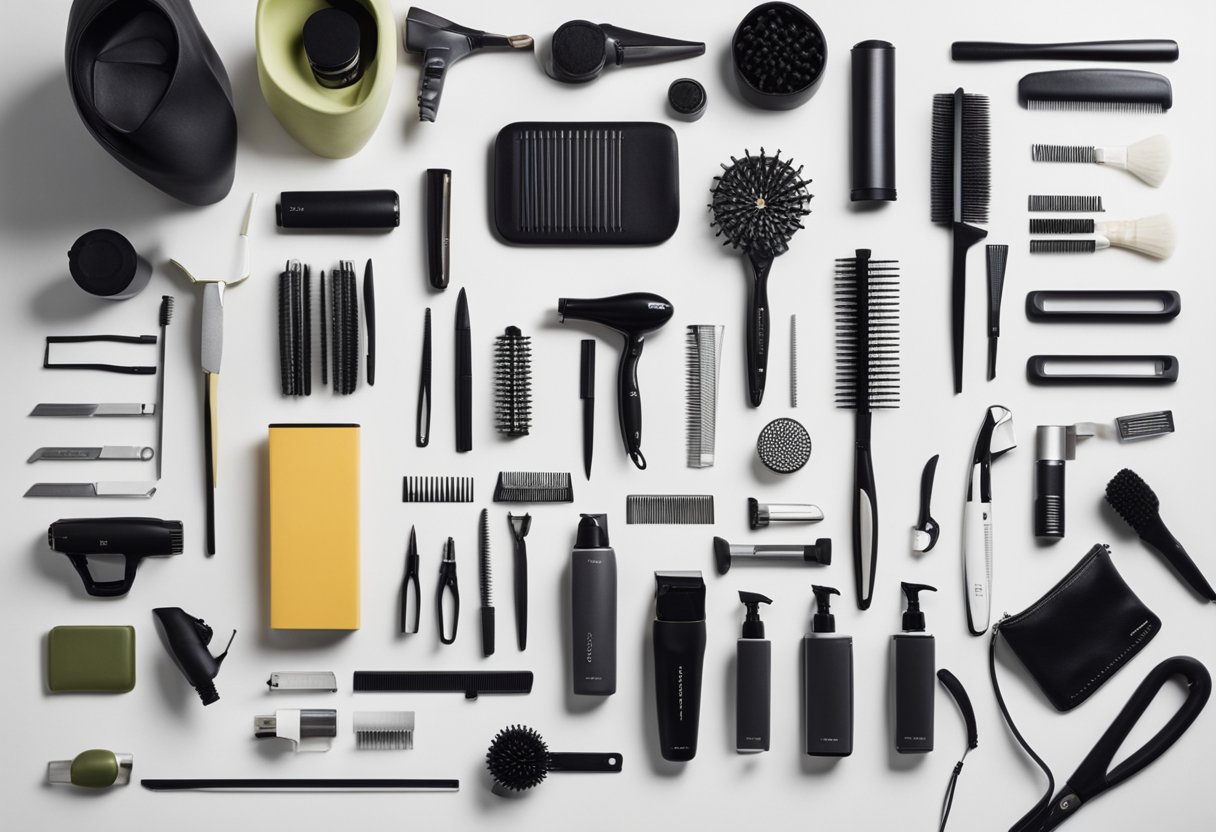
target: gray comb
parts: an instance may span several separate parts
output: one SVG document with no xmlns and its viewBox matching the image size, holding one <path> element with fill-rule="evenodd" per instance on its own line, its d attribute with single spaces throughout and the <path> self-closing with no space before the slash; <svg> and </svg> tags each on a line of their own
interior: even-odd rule
<svg viewBox="0 0 1216 832">
<path fill-rule="evenodd" d="M 693 468 L 713 467 L 714 460 L 717 389 L 724 327 L 712 325 L 689 325 L 687 329 L 687 358 L 686 362 L 687 382 L 686 396 L 687 430 L 687 466 Z"/>
<path fill-rule="evenodd" d="M 355 711 L 353 719 L 353 726 L 356 738 L 356 749 L 361 750 L 409 750 L 413 748 L 413 734 L 415 722 L 415 715 L 413 711 Z"/>
<path fill-rule="evenodd" d="M 1174 422 L 1171 410 L 1160 411 L 1117 417 L 1116 422 L 1118 430 L 1118 437 L 1120 441 L 1127 441 L 1154 437 L 1174 432 Z"/>
<path fill-rule="evenodd" d="M 500 472 L 493 497 L 494 502 L 533 503 L 556 502 L 573 502 L 573 491 L 570 473 L 546 472 Z"/>
<path fill-rule="evenodd" d="M 797 408 L 798 404 L 798 351 L 797 328 L 797 315 L 793 313 L 790 318 L 790 408 Z"/>
<path fill-rule="evenodd" d="M 628 495 L 626 504 L 627 524 L 693 524 L 712 525 L 714 521 L 714 504 L 713 495 Z"/>
<path fill-rule="evenodd" d="M 1091 218 L 1030 218 L 1029 223 L 1029 234 L 1095 234 L 1095 221 Z"/>
<path fill-rule="evenodd" d="M 1032 195 L 1028 195 L 1028 212 L 1092 213 L 1104 212 L 1102 197 L 1098 195 Z"/>
<path fill-rule="evenodd" d="M 403 481 L 403 502 L 445 503 L 472 502 L 474 498 L 473 477 L 469 476 L 404 476 Z"/>
</svg>

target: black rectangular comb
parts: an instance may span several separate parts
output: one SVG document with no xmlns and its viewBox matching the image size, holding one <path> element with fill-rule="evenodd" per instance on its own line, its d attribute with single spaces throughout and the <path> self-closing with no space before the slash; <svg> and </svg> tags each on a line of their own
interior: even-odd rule
<svg viewBox="0 0 1216 832">
<path fill-rule="evenodd" d="M 1027 74 L 1019 81 L 1018 92 L 1019 102 L 1029 110 L 1079 110 L 1145 113 L 1163 113 L 1172 107 L 1172 87 L 1168 78 L 1157 73 L 1140 70 L 1101 68 L 1046 71 Z"/>
<path fill-rule="evenodd" d="M 459 692 L 464 694 L 467 699 L 475 699 L 481 694 L 529 694 L 533 685 L 533 673 L 529 671 L 355 671 L 353 678 L 353 692 L 415 692 L 426 693 Z"/>
</svg>

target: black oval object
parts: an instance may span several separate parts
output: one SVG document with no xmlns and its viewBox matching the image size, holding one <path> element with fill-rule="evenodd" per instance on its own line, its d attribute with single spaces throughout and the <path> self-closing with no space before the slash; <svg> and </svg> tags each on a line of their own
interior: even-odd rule
<svg viewBox="0 0 1216 832">
<path fill-rule="evenodd" d="M 139 293 L 148 284 L 152 271 L 150 263 L 136 252 L 135 248 L 121 233 L 108 229 L 95 229 L 80 236 L 68 252 L 70 274 L 80 288 L 97 297 L 114 300 L 128 299 Z"/>
<path fill-rule="evenodd" d="M 593 79 L 604 69 L 607 52 L 607 39 L 603 28 L 597 24 L 584 20 L 572 20 L 561 25 L 555 32 L 552 39 L 552 64 L 555 76 L 560 80 L 571 82 L 585 82 Z"/>
<path fill-rule="evenodd" d="M 302 32 L 303 46 L 314 77 L 318 84 L 329 89 L 340 89 L 351 85 L 359 79 L 362 73 L 360 61 L 360 28 L 357 20 L 345 11 L 334 7 L 327 7 L 313 13 L 305 23 Z"/>
<path fill-rule="evenodd" d="M 818 24 L 797 6 L 783 2 L 768 2 L 755 7 L 740 22 L 732 39 L 731 54 L 739 90 L 745 101 L 760 108 L 779 110 L 793 109 L 805 103 L 817 89 L 822 80 L 827 58 L 826 40 Z"/>
<path fill-rule="evenodd" d="M 707 97 L 706 92 L 702 84 L 694 79 L 688 78 L 683 78 L 673 81 L 668 90 L 668 101 L 672 111 L 677 117 L 689 121 L 694 121 L 700 119 L 706 109 Z"/>
</svg>

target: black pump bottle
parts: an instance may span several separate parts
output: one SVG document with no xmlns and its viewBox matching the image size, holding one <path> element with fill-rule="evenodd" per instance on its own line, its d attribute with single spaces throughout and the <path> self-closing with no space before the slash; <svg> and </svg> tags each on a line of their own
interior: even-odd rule
<svg viewBox="0 0 1216 832">
<path fill-rule="evenodd" d="M 153 612 L 162 629 L 166 646 L 179 669 L 198 693 L 204 706 L 212 704 L 220 698 L 213 681 L 228 653 L 235 631 L 224 651 L 217 656 L 212 656 L 208 648 L 214 632 L 202 619 L 192 617 L 181 608 L 155 608 Z"/>
<path fill-rule="evenodd" d="M 741 636 L 737 641 L 736 728 L 736 750 L 740 753 L 768 751 L 770 746 L 771 695 L 771 642 L 765 638 L 765 629 L 759 614 L 759 604 L 772 604 L 772 600 L 761 594 L 739 591 L 739 599 L 747 608 Z"/>
<path fill-rule="evenodd" d="M 656 616 L 652 632 L 655 668 L 656 700 L 660 747 L 663 758 L 670 761 L 688 761 L 696 756 L 704 654 L 706 642 L 705 607 L 705 585 L 700 571 L 672 572 L 656 572 Z"/>
<path fill-rule="evenodd" d="M 813 618 L 813 632 L 803 637 L 804 706 L 807 754 L 812 756 L 839 757 L 850 756 L 853 746 L 854 701 L 853 684 L 853 650 L 852 637 L 835 633 L 835 617 L 830 611 L 831 594 L 840 594 L 836 588 L 816 585 L 812 587 L 817 603 L 817 611 Z"/>
<path fill-rule="evenodd" d="M 615 553 L 609 545 L 606 515 L 583 514 L 579 524 L 576 541 L 571 556 L 572 689 L 574 694 L 591 695 L 610 695 L 616 692 L 617 572 Z"/>
<path fill-rule="evenodd" d="M 926 753 L 933 750 L 934 737 L 935 653 L 935 637 L 925 631 L 926 625 L 924 615 L 920 608 L 919 595 L 920 591 L 937 591 L 933 586 L 903 582 L 901 587 L 907 598 L 907 608 L 903 615 L 903 633 L 893 636 L 895 697 L 895 750 L 903 754 Z"/>
</svg>

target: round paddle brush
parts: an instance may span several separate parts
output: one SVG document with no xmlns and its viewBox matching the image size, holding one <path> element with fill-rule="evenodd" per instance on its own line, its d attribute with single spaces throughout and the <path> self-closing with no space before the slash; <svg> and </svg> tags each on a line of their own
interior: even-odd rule
<svg viewBox="0 0 1216 832">
<path fill-rule="evenodd" d="M 620 773 L 622 766 L 622 755 L 613 753 L 552 753 L 539 733 L 529 726 L 513 725 L 498 731 L 486 754 L 487 767 L 495 782 L 493 789 L 495 794 L 506 796 L 511 792 L 523 792 L 540 784 L 550 771 Z"/>
<path fill-rule="evenodd" d="M 806 187 L 810 182 L 801 178 L 802 166 L 795 168 L 792 159 L 780 160 L 780 151 L 770 158 L 762 147 L 758 157 L 746 151 L 743 160 L 731 157 L 731 165 L 722 165 L 723 173 L 715 178 L 710 206 L 713 216 L 711 224 L 724 239 L 724 243 L 743 250 L 747 254 L 752 267 L 753 281 L 747 325 L 747 362 L 750 402 L 753 407 L 760 405 L 764 394 L 770 332 L 767 281 L 774 259 L 788 250 L 788 242 L 803 225 L 801 219 L 810 213 L 808 206 L 811 196 Z"/>
<path fill-rule="evenodd" d="M 1107 484 L 1105 495 L 1107 501 L 1120 516 L 1140 537 L 1143 541 L 1159 551 L 1193 590 L 1210 600 L 1216 600 L 1216 592 L 1182 546 L 1169 531 L 1159 515 L 1159 498 L 1149 486 L 1134 470 L 1123 468 Z"/>
</svg>

